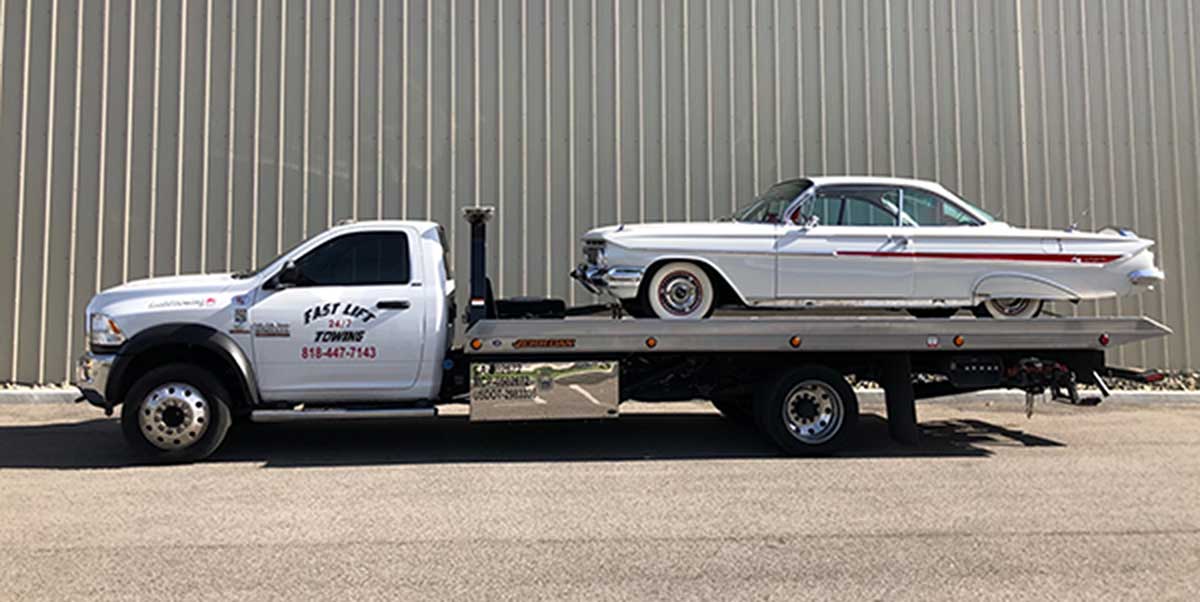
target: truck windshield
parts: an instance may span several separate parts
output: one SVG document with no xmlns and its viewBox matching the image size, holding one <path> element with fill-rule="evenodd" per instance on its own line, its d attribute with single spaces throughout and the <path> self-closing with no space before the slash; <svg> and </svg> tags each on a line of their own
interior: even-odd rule
<svg viewBox="0 0 1200 602">
<path fill-rule="evenodd" d="M 230 275 L 234 278 L 241 279 L 250 278 L 256 276 L 283 257 L 289 255 L 297 248 L 304 243 L 308 239 L 302 239 L 294 244 L 284 252 L 262 264 L 258 268 L 247 270 L 237 271 Z"/>
<path fill-rule="evenodd" d="M 758 197 L 753 203 L 735 212 L 731 217 L 732 221 L 756 223 L 780 223 L 784 218 L 783 214 L 796 198 L 811 186 L 811 182 L 807 180 L 791 180 L 778 183 L 772 186 Z"/>
</svg>

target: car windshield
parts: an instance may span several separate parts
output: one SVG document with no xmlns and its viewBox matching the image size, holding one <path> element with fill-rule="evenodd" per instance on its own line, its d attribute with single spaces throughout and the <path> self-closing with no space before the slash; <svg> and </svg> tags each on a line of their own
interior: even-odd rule
<svg viewBox="0 0 1200 602">
<path fill-rule="evenodd" d="M 951 190 L 947 188 L 958 202 L 973 212 L 984 223 L 990 223 L 998 221 L 998 218 L 975 204 L 967 200 L 955 191 Z"/>
<path fill-rule="evenodd" d="M 740 222 L 763 223 L 778 223 L 784 219 L 784 213 L 796 198 L 812 185 L 809 180 L 790 180 L 773 185 L 752 203 L 734 213 L 729 219 Z"/>
</svg>

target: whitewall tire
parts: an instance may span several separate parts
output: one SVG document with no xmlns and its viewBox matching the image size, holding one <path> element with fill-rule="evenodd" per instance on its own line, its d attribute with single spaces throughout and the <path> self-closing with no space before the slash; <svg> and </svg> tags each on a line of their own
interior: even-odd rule
<svg viewBox="0 0 1200 602">
<path fill-rule="evenodd" d="M 1028 319 L 1036 317 L 1041 313 L 1044 305 L 1044 300 L 1032 299 L 995 298 L 984 301 L 975 311 L 977 317 L 987 317 L 997 319 Z"/>
<path fill-rule="evenodd" d="M 703 268 L 691 262 L 672 262 L 663 265 L 654 272 L 642 292 L 643 306 L 649 309 L 655 317 L 662 319 L 687 320 L 702 319 L 711 315 L 714 305 L 715 290 L 711 280 Z"/>
</svg>

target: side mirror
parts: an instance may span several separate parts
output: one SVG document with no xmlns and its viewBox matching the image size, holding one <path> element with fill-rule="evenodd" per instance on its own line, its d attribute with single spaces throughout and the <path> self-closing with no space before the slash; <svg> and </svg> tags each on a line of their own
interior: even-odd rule
<svg viewBox="0 0 1200 602">
<path fill-rule="evenodd" d="M 267 282 L 266 288 L 272 289 L 287 288 L 300 284 L 302 279 L 302 273 L 299 267 L 292 261 L 288 261 L 277 275 Z"/>
<path fill-rule="evenodd" d="M 819 217 L 815 215 L 807 215 L 797 212 L 793 218 L 793 222 L 804 230 L 811 229 L 819 225 L 820 221 Z"/>
</svg>

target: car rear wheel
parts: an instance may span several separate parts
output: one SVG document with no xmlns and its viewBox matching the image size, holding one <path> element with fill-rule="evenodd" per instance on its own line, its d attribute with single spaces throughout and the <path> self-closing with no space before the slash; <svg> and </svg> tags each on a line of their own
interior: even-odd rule
<svg viewBox="0 0 1200 602">
<path fill-rule="evenodd" d="M 1035 299 L 1003 298 L 993 298 L 985 301 L 972 309 L 975 317 L 1001 319 L 1029 319 L 1038 316 L 1043 309 L 1044 301 Z"/>
<path fill-rule="evenodd" d="M 223 441 L 232 421 L 229 406 L 229 395 L 217 379 L 204 369 L 184 364 L 173 364 L 152 369 L 135 381 L 129 390 L 122 408 L 122 430 L 127 443 L 144 459 L 159 462 L 189 462 L 203 459 L 215 451 Z"/>
<path fill-rule="evenodd" d="M 856 395 L 846 379 L 837 371 L 827 367 L 814 365 L 796 368 L 783 373 L 763 385 L 756 393 L 754 411 L 758 426 L 772 441 L 786 452 L 793 455 L 823 455 L 842 449 L 853 439 L 858 417 L 858 407 Z"/>
<path fill-rule="evenodd" d="M 672 262 L 663 265 L 655 271 L 640 293 L 642 304 L 656 317 L 663 319 L 685 320 L 706 318 L 711 314 L 714 308 L 715 289 L 711 280 L 703 268 L 691 262 Z"/>
</svg>

